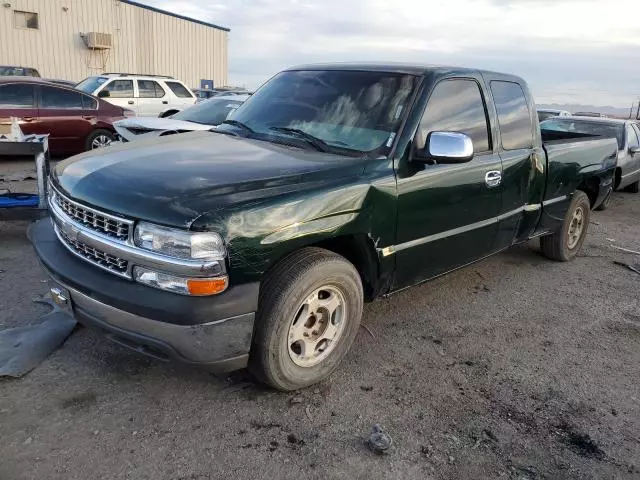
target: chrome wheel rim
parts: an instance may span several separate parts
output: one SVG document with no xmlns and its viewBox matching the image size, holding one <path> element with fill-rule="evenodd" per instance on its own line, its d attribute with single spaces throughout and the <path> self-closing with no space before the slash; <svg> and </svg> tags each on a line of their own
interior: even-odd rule
<svg viewBox="0 0 640 480">
<path fill-rule="evenodd" d="M 568 235 L 568 248 L 571 249 L 575 248 L 579 242 L 583 232 L 584 228 L 584 223 L 585 217 L 584 210 L 582 206 L 575 209 L 569 228 Z"/>
<path fill-rule="evenodd" d="M 336 288 L 332 286 L 324 286 L 317 289 L 302 302 L 290 324 L 287 340 L 289 356 L 296 365 L 307 368 L 315 366 L 325 360 L 335 348 L 344 331 L 346 321 L 347 309 L 343 294 Z"/>
<path fill-rule="evenodd" d="M 93 139 L 93 140 L 91 144 L 92 149 L 102 148 L 108 146 L 111 142 L 112 144 L 112 139 L 105 135 L 100 135 Z"/>
</svg>

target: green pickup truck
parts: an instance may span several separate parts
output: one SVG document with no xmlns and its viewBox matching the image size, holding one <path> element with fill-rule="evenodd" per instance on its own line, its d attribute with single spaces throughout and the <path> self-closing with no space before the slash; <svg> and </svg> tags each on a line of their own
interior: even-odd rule
<svg viewBox="0 0 640 480">
<path fill-rule="evenodd" d="M 293 67 L 274 76 L 222 125 L 209 131 L 180 134 L 92 151 L 61 162 L 51 170 L 48 191 L 51 217 L 32 225 L 28 233 L 42 264 L 52 279 L 52 296 L 82 323 L 100 329 L 115 342 L 163 360 L 175 359 L 220 370 L 249 367 L 258 378 L 277 389 L 291 390 L 311 385 L 327 377 L 345 357 L 359 329 L 364 302 L 425 281 L 539 236 L 542 253 L 553 260 L 570 261 L 580 250 L 588 228 L 591 209 L 605 206 L 613 185 L 617 148 L 616 139 L 596 137 L 542 142 L 534 103 L 525 82 L 516 76 L 471 69 L 410 65 L 336 65 Z"/>
</svg>

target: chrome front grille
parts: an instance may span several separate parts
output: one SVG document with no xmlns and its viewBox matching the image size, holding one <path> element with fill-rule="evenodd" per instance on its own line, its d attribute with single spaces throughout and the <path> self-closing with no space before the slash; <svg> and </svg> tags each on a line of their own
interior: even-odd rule
<svg viewBox="0 0 640 480">
<path fill-rule="evenodd" d="M 218 260 L 186 259 L 174 258 L 138 247 L 133 241 L 134 221 L 97 210 L 74 201 L 63 195 L 49 182 L 48 189 L 50 211 L 56 235 L 61 243 L 69 252 L 87 262 L 115 275 L 131 280 L 134 267 L 141 266 L 182 277 L 206 277 L 226 271 L 224 262 Z"/>
<path fill-rule="evenodd" d="M 106 253 L 77 240 L 72 239 L 59 228 L 55 228 L 63 242 L 78 255 L 97 265 L 121 275 L 128 276 L 128 261 L 113 255 Z"/>
<path fill-rule="evenodd" d="M 54 200 L 59 207 L 70 217 L 90 229 L 113 238 L 123 241 L 127 240 L 129 236 L 129 229 L 131 222 L 109 215 L 100 212 L 81 205 L 67 198 L 56 191 L 53 190 Z"/>
</svg>

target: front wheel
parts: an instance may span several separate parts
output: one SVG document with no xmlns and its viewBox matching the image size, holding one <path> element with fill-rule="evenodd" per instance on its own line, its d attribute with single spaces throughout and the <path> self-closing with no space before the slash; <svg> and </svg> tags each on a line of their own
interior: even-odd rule
<svg viewBox="0 0 640 480">
<path fill-rule="evenodd" d="M 268 274 L 261 288 L 256 330 L 250 355 L 250 369 L 260 380 L 278 390 L 289 391 L 305 387 L 322 381 L 335 369 L 347 353 L 357 333 L 361 320 L 363 304 L 363 290 L 360 277 L 354 266 L 344 258 L 332 252 L 318 248 L 305 248 L 285 258 Z"/>
<path fill-rule="evenodd" d="M 589 199 L 585 193 L 581 191 L 576 191 L 573 197 L 566 214 L 561 228 L 555 232 L 540 239 L 540 244 L 542 252 L 548 258 L 559 261 L 570 261 L 575 257 L 582 247 L 589 226 L 591 209 Z"/>
</svg>

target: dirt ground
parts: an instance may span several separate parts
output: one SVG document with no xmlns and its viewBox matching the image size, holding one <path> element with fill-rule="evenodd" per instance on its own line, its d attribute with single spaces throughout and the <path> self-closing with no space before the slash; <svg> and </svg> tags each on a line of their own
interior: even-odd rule
<svg viewBox="0 0 640 480">
<path fill-rule="evenodd" d="M 204 372 L 148 359 L 114 344 L 85 328 L 78 328 L 65 344 L 39 367 L 21 379 L 0 380 L 0 480 L 39 479 L 296 479 L 300 478 L 363 479 L 381 478 L 424 479 L 640 479 L 640 275 L 612 262 L 640 263 L 640 256 L 613 249 L 613 245 L 640 251 L 640 195 L 617 193 L 610 211 L 594 212 L 584 250 L 578 259 L 565 265 L 544 260 L 534 244 L 519 247 L 429 283 L 366 306 L 362 329 L 345 363 L 325 384 L 292 394 L 277 393 L 256 385 L 245 372 L 218 377 Z M 0 329 L 29 322 L 44 311 L 31 300 L 47 291 L 46 283 L 25 235 L 26 223 L 0 224 Z M 373 424 L 378 423 L 393 437 L 391 453 L 377 456 L 365 444 Z"/>
</svg>

